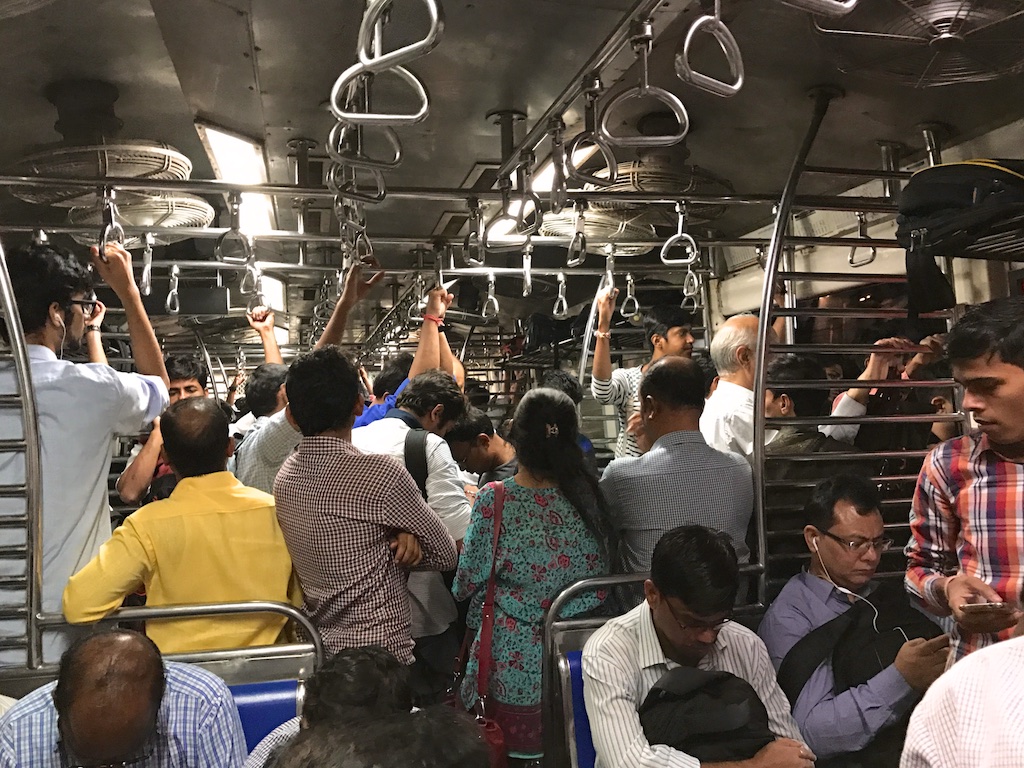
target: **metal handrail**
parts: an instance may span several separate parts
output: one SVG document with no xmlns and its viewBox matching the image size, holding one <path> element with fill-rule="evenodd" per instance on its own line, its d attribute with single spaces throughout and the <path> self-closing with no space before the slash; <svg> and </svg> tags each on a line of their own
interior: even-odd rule
<svg viewBox="0 0 1024 768">
<path fill-rule="evenodd" d="M 29 617 L 40 614 L 42 603 L 42 565 L 43 561 L 42 534 L 42 474 L 38 414 L 32 383 L 30 362 L 23 329 L 3 248 L 0 244 L 0 301 L 6 325 L 22 407 L 22 429 L 26 446 L 24 452 L 27 537 L 28 547 L 26 606 Z M 42 665 L 42 636 L 38 626 L 29 619 L 26 627 L 28 664 L 31 669 Z"/>
<path fill-rule="evenodd" d="M 710 93 L 724 97 L 730 97 L 736 95 L 742 87 L 744 80 L 744 67 L 741 52 L 735 39 L 721 19 L 721 0 L 715 0 L 713 15 L 705 15 L 695 21 L 688 30 L 681 52 L 675 54 L 675 70 L 680 79 Z M 727 83 L 694 70 L 689 61 L 692 44 L 699 32 L 706 32 L 711 34 L 719 45 L 727 61 L 733 82 Z"/>
<path fill-rule="evenodd" d="M 839 17 L 844 16 L 854 10 L 860 0 L 781 0 L 784 4 L 813 14 L 831 17 Z"/>
</svg>

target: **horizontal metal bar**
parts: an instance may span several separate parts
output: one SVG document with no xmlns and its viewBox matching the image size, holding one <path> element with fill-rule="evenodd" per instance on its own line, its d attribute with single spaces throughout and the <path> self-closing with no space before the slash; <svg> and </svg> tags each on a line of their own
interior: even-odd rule
<svg viewBox="0 0 1024 768">
<path fill-rule="evenodd" d="M 769 516 L 787 513 L 785 514 L 799 513 L 803 512 L 805 508 L 803 504 L 795 505 L 773 504 L 769 503 L 766 508 Z M 881 503 L 881 509 L 885 511 L 910 508 L 914 500 L 909 498 L 904 499 L 899 498 L 895 499 L 883 499 Z M 773 501 L 769 498 L 769 502 Z"/>
<path fill-rule="evenodd" d="M 0 485 L 0 498 L 23 497 L 27 495 L 28 490 L 27 486 L 22 484 L 23 485 Z"/>
<path fill-rule="evenodd" d="M 27 558 L 27 549 L 26 545 L 4 545 L 0 547 L 0 559 L 23 559 Z"/>
<path fill-rule="evenodd" d="M 765 418 L 766 426 L 777 427 L 788 426 L 809 426 L 885 423 L 949 423 L 961 421 L 962 416 L 955 414 L 901 414 L 897 415 L 872 415 L 837 417 L 833 416 L 821 417 Z"/>
<path fill-rule="evenodd" d="M 923 459 L 929 454 L 931 450 L 907 450 L 905 451 L 888 451 L 860 452 L 856 451 L 842 452 L 792 453 L 767 453 L 766 458 L 766 463 L 774 460 L 790 462 L 799 462 L 812 463 L 816 462 L 851 461 L 866 459 Z"/>
<path fill-rule="evenodd" d="M 27 589 L 27 578 L 24 576 L 0 576 L 0 588 L 13 590 L 18 589 Z"/>
<path fill-rule="evenodd" d="M 860 282 L 894 284 L 907 283 L 907 277 L 903 275 L 872 273 L 845 273 L 825 272 L 821 273 L 792 271 L 794 272 L 781 272 L 777 274 L 777 279 L 791 281 L 817 281 L 840 282 Z"/>
<path fill-rule="evenodd" d="M 22 408 L 25 400 L 19 395 L 15 394 L 5 394 L 0 396 L 0 408 Z"/>
<path fill-rule="evenodd" d="M 0 452 L 24 452 L 27 447 L 26 441 L 23 439 L 6 439 L 4 440 L 0 440 Z"/>
<path fill-rule="evenodd" d="M 919 345 L 910 345 L 899 350 L 890 350 L 871 344 L 773 344 L 769 346 L 769 352 L 777 354 L 847 354 L 854 355 L 861 354 L 868 355 L 874 353 L 895 353 L 899 354 L 923 352 L 935 352 L 930 348 Z"/>
<path fill-rule="evenodd" d="M 913 176 L 913 172 L 909 171 L 874 169 L 861 169 L 842 167 L 814 166 L 804 166 L 803 171 L 805 173 L 824 175 L 834 175 L 857 178 L 876 179 L 896 179 L 907 180 Z"/>
<path fill-rule="evenodd" d="M 27 638 L 24 634 L 19 636 L 12 636 L 0 637 L 0 650 L 18 650 L 27 648 L 28 643 Z"/>
<path fill-rule="evenodd" d="M 790 381 L 781 382 L 770 380 L 766 382 L 766 389 L 778 388 L 799 390 L 816 389 L 885 388 L 920 388 L 953 387 L 958 386 L 956 382 L 952 380 L 884 379 L 886 380 L 870 379 L 861 380 L 857 379 L 824 379 L 820 380 Z"/>
<path fill-rule="evenodd" d="M 772 308 L 771 315 L 775 317 L 808 317 L 841 318 L 883 319 L 890 318 L 902 319 L 907 317 L 907 310 L 902 308 L 855 308 L 851 307 L 837 308 L 780 308 Z M 945 319 L 951 316 L 949 310 L 940 310 L 935 312 L 919 313 L 919 319 Z"/>
<path fill-rule="evenodd" d="M 817 486 L 820 482 L 827 478 L 823 477 L 816 480 L 793 480 L 789 479 L 777 480 L 765 480 L 765 488 L 780 488 L 811 489 Z M 895 482 L 916 482 L 918 478 L 917 474 L 911 475 L 874 476 L 870 478 L 872 482 L 878 483 Z"/>
<path fill-rule="evenodd" d="M 9 607 L 0 607 L 0 620 L 9 620 L 26 619 L 28 612 L 24 605 L 17 607 L 12 605 Z"/>
<path fill-rule="evenodd" d="M 803 529 L 797 530 L 769 530 L 767 534 L 769 538 L 785 538 L 799 536 L 803 536 Z M 885 523 L 882 528 L 888 532 L 898 532 L 909 531 L 910 527 L 910 523 Z"/>
<path fill-rule="evenodd" d="M 0 529 L 15 529 L 19 528 L 23 529 L 27 527 L 28 523 L 27 515 L 0 515 Z"/>
</svg>

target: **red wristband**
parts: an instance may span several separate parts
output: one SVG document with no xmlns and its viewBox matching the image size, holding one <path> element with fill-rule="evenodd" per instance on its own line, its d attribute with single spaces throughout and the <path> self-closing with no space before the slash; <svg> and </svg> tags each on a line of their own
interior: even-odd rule
<svg viewBox="0 0 1024 768">
<path fill-rule="evenodd" d="M 433 322 L 440 327 L 444 322 L 443 318 L 434 315 L 428 314 L 423 314 L 423 321 L 429 321 Z"/>
</svg>

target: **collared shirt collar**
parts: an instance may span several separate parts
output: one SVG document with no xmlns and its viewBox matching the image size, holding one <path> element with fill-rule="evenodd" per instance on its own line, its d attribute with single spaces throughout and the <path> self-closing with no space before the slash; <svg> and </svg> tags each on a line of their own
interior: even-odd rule
<svg viewBox="0 0 1024 768">
<path fill-rule="evenodd" d="M 731 382 L 723 380 L 719 382 L 714 394 L 721 393 L 721 397 L 733 401 L 745 401 L 753 402 L 753 392 L 746 388 Z"/>
<path fill-rule="evenodd" d="M 54 351 L 44 345 L 30 344 L 26 344 L 29 359 L 33 361 L 57 361 L 58 357 Z"/>
<path fill-rule="evenodd" d="M 228 488 L 243 485 L 230 471 L 226 470 L 208 474 L 180 479 L 172 492 L 172 496 L 180 492 L 186 494 L 198 490 L 210 490 Z"/>
<path fill-rule="evenodd" d="M 648 668 L 662 665 L 672 668 L 680 665 L 667 657 L 662 647 L 653 622 L 653 613 L 649 603 L 645 600 L 639 608 L 640 614 L 638 625 L 638 659 L 640 668 Z M 726 649 L 727 645 L 723 631 L 720 631 L 716 637 L 713 653 L 720 653 Z"/>
<path fill-rule="evenodd" d="M 409 429 L 423 429 L 421 422 L 412 414 L 399 408 L 392 408 L 386 413 L 384 418 L 395 418 L 401 420 L 411 428 Z"/>
<path fill-rule="evenodd" d="M 315 435 L 302 438 L 297 447 L 297 452 L 305 454 L 312 453 L 316 454 L 339 453 L 362 453 L 351 442 L 340 437 L 323 435 Z"/>
<path fill-rule="evenodd" d="M 826 605 L 832 599 L 840 600 L 844 605 L 850 603 L 846 596 L 837 589 L 834 584 L 811 573 L 805 568 L 798 576 L 808 591 Z M 877 586 L 877 582 L 870 581 L 858 594 L 861 598 L 870 594 Z"/>
<path fill-rule="evenodd" d="M 992 446 L 987 434 L 979 430 L 965 436 L 965 439 L 970 440 L 972 444 L 971 449 L 971 458 L 976 461 L 980 460 L 983 454 L 988 453 L 998 461 L 1020 464 L 1024 462 L 1018 461 L 1014 461 L 1000 454 L 996 448 Z"/>
<path fill-rule="evenodd" d="M 651 447 L 652 450 L 657 447 L 662 447 L 697 443 L 707 445 L 702 433 L 698 430 L 678 430 L 667 433 L 656 440 Z"/>
</svg>

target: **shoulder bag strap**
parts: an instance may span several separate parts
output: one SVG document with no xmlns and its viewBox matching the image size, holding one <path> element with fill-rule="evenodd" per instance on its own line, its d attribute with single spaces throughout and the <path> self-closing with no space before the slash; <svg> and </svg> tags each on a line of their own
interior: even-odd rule
<svg viewBox="0 0 1024 768">
<path fill-rule="evenodd" d="M 492 663 L 492 643 L 494 620 L 495 580 L 496 565 L 504 499 L 504 483 L 497 483 L 495 489 L 495 500 L 492 521 L 494 530 L 493 535 L 493 549 L 492 562 L 482 614 L 479 649 L 478 654 L 478 695 L 481 700 L 485 698 L 489 689 L 490 675 Z"/>
<path fill-rule="evenodd" d="M 410 429 L 406 435 L 404 443 L 404 454 L 405 466 L 415 482 L 423 498 L 427 498 L 426 482 L 428 476 L 427 453 L 426 449 L 428 431 L 421 429 Z"/>
<path fill-rule="evenodd" d="M 836 645 L 843 635 L 854 623 L 859 614 L 864 610 L 864 603 L 859 601 L 848 610 L 812 631 L 797 642 L 784 657 L 777 674 L 777 679 L 780 687 L 786 695 L 791 705 L 795 704 L 803 688 L 814 672 L 832 653 Z"/>
</svg>

